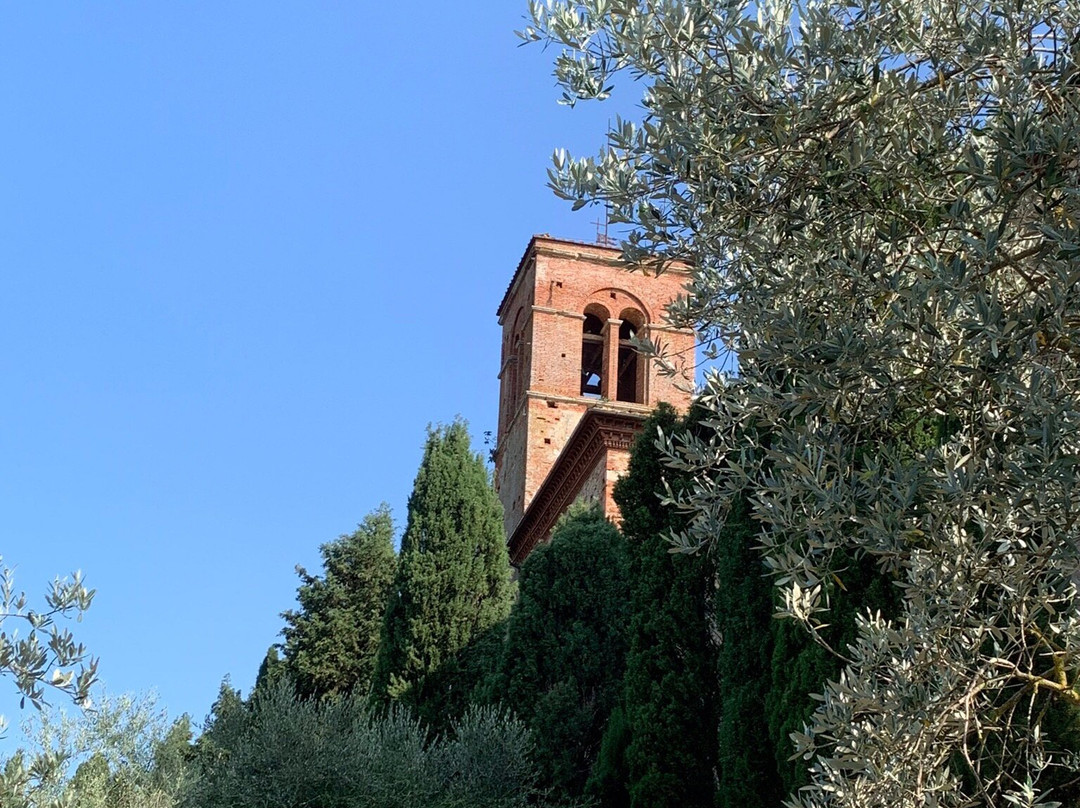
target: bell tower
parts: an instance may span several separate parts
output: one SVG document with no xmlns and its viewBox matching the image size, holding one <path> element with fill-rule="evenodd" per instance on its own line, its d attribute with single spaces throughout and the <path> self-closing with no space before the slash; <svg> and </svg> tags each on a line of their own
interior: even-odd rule
<svg viewBox="0 0 1080 808">
<path fill-rule="evenodd" d="M 666 306 L 683 292 L 688 275 L 677 266 L 658 276 L 627 272 L 616 249 L 535 235 L 525 251 L 497 313 L 502 330 L 499 421 L 495 461 L 495 481 L 503 507 L 512 563 L 520 564 L 535 544 L 546 540 L 555 521 L 578 496 L 597 501 L 611 519 L 619 515 L 610 494 L 615 480 L 626 470 L 630 447 L 648 413 L 663 400 L 684 411 L 689 406 L 694 374 L 694 335 L 690 330 L 673 328 L 664 321 Z M 677 377 L 660 376 L 652 363 L 634 349 L 630 341 L 640 333 L 665 344 L 669 354 L 683 362 Z"/>
</svg>

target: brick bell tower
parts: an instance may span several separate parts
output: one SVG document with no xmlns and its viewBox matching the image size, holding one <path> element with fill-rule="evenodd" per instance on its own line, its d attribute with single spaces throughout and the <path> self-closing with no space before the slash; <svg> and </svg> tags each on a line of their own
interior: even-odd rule
<svg viewBox="0 0 1080 808">
<path fill-rule="evenodd" d="M 536 544 L 547 540 L 557 518 L 579 497 L 599 502 L 606 516 L 618 520 L 618 511 L 612 499 L 613 482 L 627 470 L 630 449 L 648 413 L 662 401 L 686 411 L 695 372 L 694 336 L 691 330 L 673 328 L 664 321 L 665 307 L 684 291 L 687 274 L 677 266 L 656 277 L 626 271 L 617 249 L 541 236 L 532 237 L 497 312 L 502 331 L 499 422 L 495 461 L 495 484 L 503 505 L 511 562 L 519 566 Z M 665 344 L 669 354 L 682 362 L 677 378 L 660 376 L 651 362 L 635 350 L 628 341 L 639 332 Z"/>
</svg>

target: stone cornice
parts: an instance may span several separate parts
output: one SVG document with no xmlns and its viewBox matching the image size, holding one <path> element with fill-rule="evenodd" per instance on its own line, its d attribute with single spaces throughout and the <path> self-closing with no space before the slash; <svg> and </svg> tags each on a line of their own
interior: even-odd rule
<svg viewBox="0 0 1080 808">
<path fill-rule="evenodd" d="M 527 410 L 527 402 L 531 399 L 575 405 L 585 405 L 590 408 L 600 407 L 612 412 L 616 409 L 636 418 L 639 412 L 642 416 L 648 415 L 654 408 L 649 405 L 618 401 L 612 401 L 581 396 L 576 397 L 535 390 L 526 390 L 520 400 L 506 424 L 504 431 L 499 435 L 500 441 L 496 446 L 494 454 L 498 456 L 501 452 L 503 442 L 501 438 L 510 434 L 517 422 Z"/>
<path fill-rule="evenodd" d="M 585 482 L 606 450 L 629 451 L 642 428 L 646 415 L 621 411 L 606 410 L 598 406 L 587 411 L 554 463 L 508 542 L 511 564 L 519 566 L 537 544 L 547 538 L 559 517 L 569 507 L 580 492 Z"/>
</svg>

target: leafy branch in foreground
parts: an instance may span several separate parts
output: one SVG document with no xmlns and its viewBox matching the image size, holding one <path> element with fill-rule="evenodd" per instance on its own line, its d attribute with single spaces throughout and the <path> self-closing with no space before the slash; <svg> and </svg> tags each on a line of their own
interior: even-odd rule
<svg viewBox="0 0 1080 808">
<path fill-rule="evenodd" d="M 85 588 L 80 571 L 74 573 L 71 579 L 56 578 L 45 595 L 45 609 L 36 611 L 28 607 L 27 593 L 15 589 L 14 575 L 11 568 L 5 567 L 0 572 L 0 672 L 13 678 L 24 704 L 27 699 L 38 709 L 44 704 L 46 689 L 51 688 L 70 696 L 80 707 L 89 704 L 91 688 L 97 680 L 97 659 L 89 657 L 84 646 L 76 641 L 70 629 L 59 624 L 58 620 L 74 618 L 78 622 L 91 604 L 96 591 Z M 19 624 L 28 629 L 24 637 L 13 624 Z"/>
<path fill-rule="evenodd" d="M 558 152 L 550 183 L 576 205 L 600 201 L 632 228 L 622 248 L 630 265 L 654 270 L 675 259 L 694 268 L 688 293 L 670 315 L 739 359 L 739 377 L 712 376 L 704 396 L 710 433 L 669 442 L 670 462 L 695 477 L 696 485 L 676 498 L 692 518 L 675 543 L 689 553 L 713 540 L 740 495 L 750 495 L 762 551 L 782 595 L 782 612 L 815 633 L 830 620 L 828 592 L 845 583 L 835 558 L 871 559 L 901 587 L 904 604 L 894 617 L 865 612 L 850 647 L 834 649 L 847 663 L 798 741 L 814 780 L 789 803 L 800 806 L 1051 805 L 1077 799 L 1078 765 L 1069 751 L 1080 693 L 1080 621 L 1077 616 L 1080 407 L 1080 8 L 1074 0 L 963 2 L 958 0 L 551 0 L 533 3 L 524 38 L 562 46 L 555 69 L 568 103 L 609 95 L 616 73 L 629 73 L 643 91 L 644 121 L 617 121 L 600 156 L 579 160 Z"/>
</svg>

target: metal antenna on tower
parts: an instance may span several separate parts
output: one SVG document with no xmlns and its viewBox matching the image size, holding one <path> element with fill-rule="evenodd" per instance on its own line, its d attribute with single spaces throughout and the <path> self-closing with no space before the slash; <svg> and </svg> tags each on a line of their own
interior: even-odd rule
<svg viewBox="0 0 1080 808">
<path fill-rule="evenodd" d="M 610 223 L 610 214 L 611 210 L 610 203 L 605 202 L 604 207 L 604 214 L 602 222 L 599 217 L 594 223 L 596 227 L 596 243 L 601 246 L 608 247 L 613 247 L 617 246 L 616 240 L 611 237 L 609 233 Z M 607 124 L 609 143 L 610 143 L 612 128 L 612 122 L 609 117 Z"/>
<path fill-rule="evenodd" d="M 601 246 L 610 247 L 617 246 L 615 239 L 609 236 L 610 216 L 610 208 L 609 204 L 605 203 L 604 210 L 604 215 L 602 219 L 598 218 L 594 223 L 596 226 L 596 243 Z"/>
</svg>

